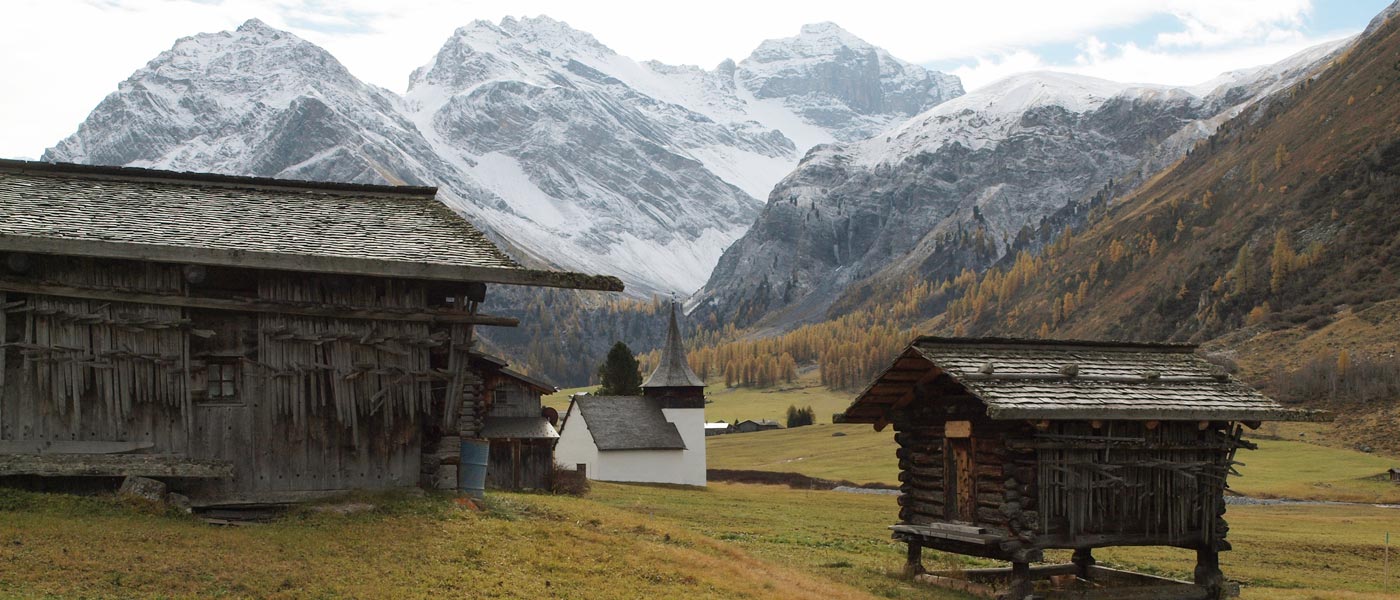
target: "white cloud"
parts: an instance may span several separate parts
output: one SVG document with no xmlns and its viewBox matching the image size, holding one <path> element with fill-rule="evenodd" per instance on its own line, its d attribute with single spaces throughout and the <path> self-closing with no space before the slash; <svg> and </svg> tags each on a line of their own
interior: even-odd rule
<svg viewBox="0 0 1400 600">
<path fill-rule="evenodd" d="M 994 56 L 978 58 L 973 65 L 956 68 L 950 72 L 959 77 L 967 90 L 974 90 L 993 82 L 1015 74 L 1031 71 L 1046 70 L 1052 68 L 1037 55 L 1028 51 L 1020 50 Z"/>
<path fill-rule="evenodd" d="M 1184 30 L 1177 32 L 1165 32 L 1157 36 L 1157 44 L 1166 47 L 1217 47 L 1255 40 L 1277 39 L 1280 35 L 1291 37 L 1302 36 L 1299 31 L 1312 8 L 1310 0 L 1240 0 L 1233 2 L 1214 0 L 1175 0 L 1168 3 L 1168 10 L 1184 25 Z"/>
<path fill-rule="evenodd" d="M 1098 63 L 1104 60 L 1109 45 L 1103 42 L 1096 36 L 1090 36 L 1078 45 L 1081 52 L 1075 59 L 1076 64 L 1083 65 L 1088 65 Z"/>
</svg>

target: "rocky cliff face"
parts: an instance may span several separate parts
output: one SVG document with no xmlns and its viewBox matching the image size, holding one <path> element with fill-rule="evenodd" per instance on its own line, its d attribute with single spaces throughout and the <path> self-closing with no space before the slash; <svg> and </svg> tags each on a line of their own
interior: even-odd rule
<svg viewBox="0 0 1400 600">
<path fill-rule="evenodd" d="M 186 37 L 134 74 L 96 108 L 75 134 L 46 152 L 43 159 L 319 180 L 437 185 L 443 201 L 477 221 L 521 259 L 537 264 L 620 275 L 634 293 L 690 293 L 703 283 L 722 251 L 752 224 L 768 191 L 814 143 L 857 137 L 962 93 L 957 79 L 904 63 L 830 24 L 805 28 L 798 37 L 767 42 L 751 58 L 709 70 L 633 61 L 563 23 L 544 17 L 473 23 L 456 31 L 430 63 L 413 72 L 406 96 L 361 83 L 322 48 L 253 20 L 234 31 Z"/>
<path fill-rule="evenodd" d="M 911 276 L 935 280 L 953 277 L 966 268 L 979 272 L 1036 237 L 1034 233 L 1053 216 L 1057 227 L 1066 208 L 1095 196 L 1130 189 L 1182 156 L 1222 122 L 1261 96 L 1298 80 L 1338 48 L 1334 45 L 1310 51 L 1272 68 L 1227 74 L 1200 89 L 1133 86 L 1067 74 L 1037 73 L 1016 76 L 937 106 L 888 131 L 860 142 L 819 146 L 804 158 L 798 168 L 776 186 L 754 227 L 724 253 L 705 288 L 690 303 L 705 318 L 713 314 L 718 322 L 777 327 L 826 318 L 833 303 L 858 304 L 873 286 Z"/>
<path fill-rule="evenodd" d="M 367 183 L 402 182 L 426 183 L 432 172 L 443 170 L 412 121 L 405 117 L 400 99 L 392 93 L 360 82 L 323 49 L 252 19 L 235 31 L 185 37 L 137 71 L 96 107 L 75 133 L 44 153 L 43 160 Z"/>
<path fill-rule="evenodd" d="M 740 84 L 757 99 L 777 99 L 809 123 L 832 130 L 835 138 L 841 141 L 852 141 L 873 135 L 892 123 L 891 117 L 907 118 L 963 94 L 961 83 L 956 77 L 930 71 L 904 62 L 846 32 L 832 22 L 805 25 L 797 37 L 766 41 L 738 66 L 737 75 Z"/>
</svg>

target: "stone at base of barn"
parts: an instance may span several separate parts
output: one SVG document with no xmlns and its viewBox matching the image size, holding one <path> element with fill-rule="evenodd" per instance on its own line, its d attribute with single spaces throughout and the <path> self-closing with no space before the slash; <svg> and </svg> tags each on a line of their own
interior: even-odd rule
<svg viewBox="0 0 1400 600">
<path fill-rule="evenodd" d="M 1089 578 L 1083 579 L 1074 575 L 1080 567 L 1074 564 L 1042 565 L 1030 567 L 1029 572 L 1033 590 L 1030 595 L 1017 598 L 1012 592 L 1012 568 L 971 569 L 956 571 L 938 571 L 915 575 L 913 579 L 917 582 L 967 593 L 976 597 L 997 600 L 1222 600 L 1240 596 L 1240 588 L 1237 582 L 1226 582 L 1217 593 L 1189 582 L 1093 565 L 1087 567 Z"/>
<path fill-rule="evenodd" d="M 455 465 L 441 465 L 435 474 L 432 481 L 432 488 L 440 490 L 453 490 L 458 489 L 458 467 Z"/>
<path fill-rule="evenodd" d="M 158 480 L 136 476 L 128 476 L 123 481 L 118 491 L 119 496 L 125 498 L 138 498 L 154 502 L 164 502 L 169 489 L 166 484 Z"/>
<path fill-rule="evenodd" d="M 453 435 L 441 437 L 435 445 L 428 445 L 424 447 L 420 460 L 420 486 L 428 489 L 447 490 L 455 490 L 458 486 L 458 465 L 460 461 L 460 437 Z"/>
</svg>

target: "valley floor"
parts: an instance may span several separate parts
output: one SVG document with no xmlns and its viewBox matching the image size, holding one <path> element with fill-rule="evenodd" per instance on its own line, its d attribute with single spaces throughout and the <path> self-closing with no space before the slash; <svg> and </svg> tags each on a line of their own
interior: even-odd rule
<svg viewBox="0 0 1400 600">
<path fill-rule="evenodd" d="M 113 499 L 0 491 L 0 597 L 220 597 L 319 598 L 326 597 L 623 598 L 858 598 L 961 599 L 962 595 L 915 585 L 897 578 L 904 548 L 890 540 L 886 528 L 897 510 L 894 497 L 718 483 L 704 489 L 596 483 L 588 498 L 521 494 L 492 494 L 486 512 L 467 511 L 447 496 L 379 495 L 354 498 L 377 508 L 353 515 L 300 509 L 272 523 L 224 528 Z M 1226 574 L 1245 583 L 1245 599 L 1384 599 L 1381 577 L 1384 531 L 1400 532 L 1400 510 L 1365 506 L 1232 506 L 1229 513 L 1236 550 L 1222 557 Z M 1187 578 L 1195 557 L 1184 551 L 1149 549 L 1101 550 L 1104 564 Z M 933 568 L 983 564 L 959 557 L 926 553 L 926 563 Z"/>
<path fill-rule="evenodd" d="M 447 496 L 361 495 L 347 500 L 375 506 L 374 510 L 346 515 L 301 508 L 269 524 L 217 528 L 194 518 L 107 497 L 84 498 L 0 490 L 0 597 L 416 598 L 421 597 L 526 598 L 855 598 L 962 599 L 965 595 L 914 585 L 898 577 L 905 549 L 890 539 L 887 527 L 897 516 L 896 497 L 722 483 L 704 489 L 596 483 L 587 497 L 492 493 L 485 512 L 468 511 Z M 1400 509 L 1358 504 L 1232 505 L 1228 513 L 1235 550 L 1222 556 L 1226 575 L 1244 582 L 1246 599 L 1381 599 L 1400 594 L 1400 556 L 1392 556 L 1390 594 L 1383 581 L 1386 532 L 1400 545 Z M 1261 450 L 1240 454 L 1242 477 L 1230 479 L 1232 488 L 1246 496 L 1368 503 L 1400 503 L 1400 487 L 1378 477 L 1400 460 L 1298 441 L 1325 436 L 1323 431 L 1269 431 L 1285 439 L 1260 439 Z M 710 468 L 795 472 L 828 479 L 896 483 L 893 433 L 874 431 L 867 425 L 825 425 L 707 438 Z M 777 418 L 789 404 L 812 404 L 820 416 L 843 408 L 849 398 L 804 380 L 780 390 L 729 390 L 711 395 L 710 418 Z M 1175 549 L 1131 548 L 1096 552 L 1105 564 L 1189 579 L 1195 556 Z M 983 565 L 984 561 L 926 552 L 929 568 Z"/>
</svg>

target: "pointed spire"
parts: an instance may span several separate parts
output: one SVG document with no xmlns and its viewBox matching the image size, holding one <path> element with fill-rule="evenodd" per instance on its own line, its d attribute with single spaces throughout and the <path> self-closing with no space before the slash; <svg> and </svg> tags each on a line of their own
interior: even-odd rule
<svg viewBox="0 0 1400 600">
<path fill-rule="evenodd" d="M 675 300 L 671 304 L 671 311 L 667 338 L 663 346 L 659 362 L 656 368 L 643 384 L 643 388 L 670 387 L 704 387 L 703 381 L 696 375 L 687 362 L 678 326 Z"/>
</svg>

